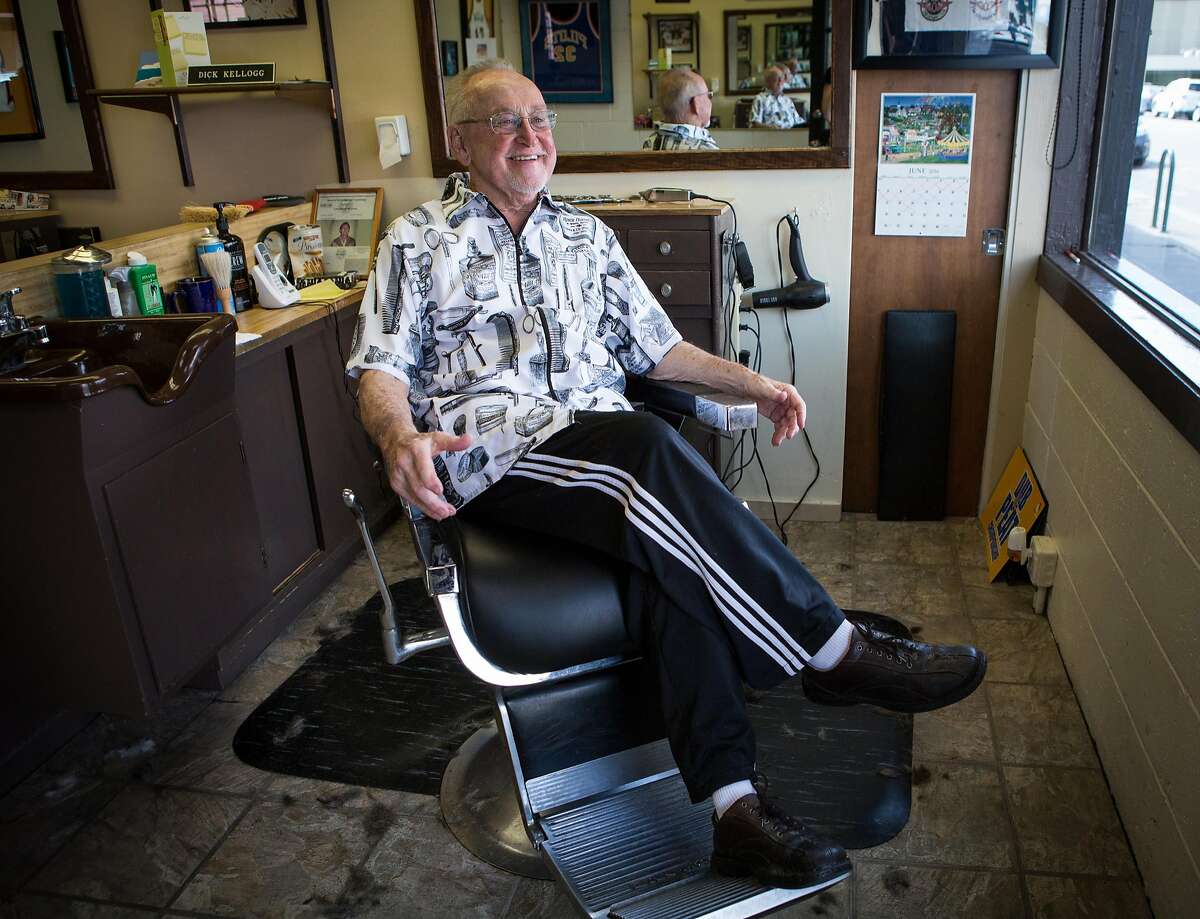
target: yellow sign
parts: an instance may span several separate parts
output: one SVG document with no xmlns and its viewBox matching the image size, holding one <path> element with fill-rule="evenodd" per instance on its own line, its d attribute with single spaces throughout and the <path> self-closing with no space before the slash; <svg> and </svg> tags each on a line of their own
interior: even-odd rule
<svg viewBox="0 0 1200 919">
<path fill-rule="evenodd" d="M 979 520 L 985 539 L 990 581 L 994 580 L 1008 561 L 1007 540 L 1012 529 L 1019 525 L 1030 531 L 1045 511 L 1047 504 L 1034 473 L 1022 448 L 1018 447 L 1014 452 Z"/>
</svg>

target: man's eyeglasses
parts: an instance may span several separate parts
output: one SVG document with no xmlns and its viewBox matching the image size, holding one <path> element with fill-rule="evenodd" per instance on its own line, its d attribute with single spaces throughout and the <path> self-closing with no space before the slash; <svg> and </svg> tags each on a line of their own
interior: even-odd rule
<svg viewBox="0 0 1200 919">
<path fill-rule="evenodd" d="M 532 113 L 525 116 L 512 112 L 498 112 L 485 119 L 464 119 L 458 123 L 463 124 L 487 124 L 494 133 L 504 135 L 512 135 L 518 133 L 522 121 L 527 121 L 531 129 L 536 132 L 544 132 L 552 130 L 555 126 L 557 121 L 557 114 L 552 111 L 546 110 Z"/>
<path fill-rule="evenodd" d="M 705 97 L 711 99 L 715 96 L 715 91 L 711 90 L 697 92 L 692 98 Z"/>
</svg>

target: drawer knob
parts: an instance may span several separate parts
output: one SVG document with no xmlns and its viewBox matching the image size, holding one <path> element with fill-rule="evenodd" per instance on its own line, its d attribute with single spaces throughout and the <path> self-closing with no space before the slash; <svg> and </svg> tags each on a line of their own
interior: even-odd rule
<svg viewBox="0 0 1200 919">
<path fill-rule="evenodd" d="M 673 289 L 670 283 L 664 283 L 660 287 L 659 291 L 661 296 L 665 298 L 671 296 Z"/>
<path fill-rule="evenodd" d="M 658 248 L 659 253 L 664 256 L 669 256 L 672 251 L 672 247 L 669 241 L 664 240 L 659 243 Z"/>
</svg>

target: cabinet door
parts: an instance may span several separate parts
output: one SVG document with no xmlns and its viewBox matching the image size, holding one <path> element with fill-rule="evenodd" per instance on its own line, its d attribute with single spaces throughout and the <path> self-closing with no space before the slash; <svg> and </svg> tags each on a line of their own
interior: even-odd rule
<svg viewBox="0 0 1200 919">
<path fill-rule="evenodd" d="M 390 491 L 384 492 L 373 469 L 376 452 L 360 423 L 354 401 L 346 392 L 344 370 L 356 316 L 351 310 L 339 316 L 340 339 L 335 336 L 331 318 L 322 319 L 320 333 L 308 336 L 293 348 L 298 393 L 302 410 L 322 535 L 322 548 L 330 552 L 348 539 L 358 539 L 353 518 L 340 499 L 342 488 L 353 489 L 369 516 L 392 498 Z"/>
<path fill-rule="evenodd" d="M 290 349 L 282 349 L 237 369 L 237 408 L 267 559 L 267 574 L 272 587 L 277 588 L 319 551 L 315 514 L 306 467 L 291 368 Z"/>
<path fill-rule="evenodd" d="M 271 595 L 265 574 L 257 518 L 247 468 L 242 455 L 237 419 L 231 413 L 104 486 L 133 601 L 160 694 L 166 694 L 191 676 Z"/>
</svg>

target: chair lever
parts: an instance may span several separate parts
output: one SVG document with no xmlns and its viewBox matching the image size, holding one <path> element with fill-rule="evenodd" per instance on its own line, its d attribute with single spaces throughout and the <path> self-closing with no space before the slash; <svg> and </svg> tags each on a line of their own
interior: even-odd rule
<svg viewBox="0 0 1200 919">
<path fill-rule="evenodd" d="M 379 617 L 385 657 L 389 664 L 397 664 L 419 652 L 449 644 L 450 638 L 445 628 L 406 634 L 397 626 L 394 603 L 387 581 L 380 564 L 369 529 L 365 512 L 353 491 L 349 489 L 342 489 L 342 501 L 355 517 L 380 593 L 382 605 Z"/>
</svg>

